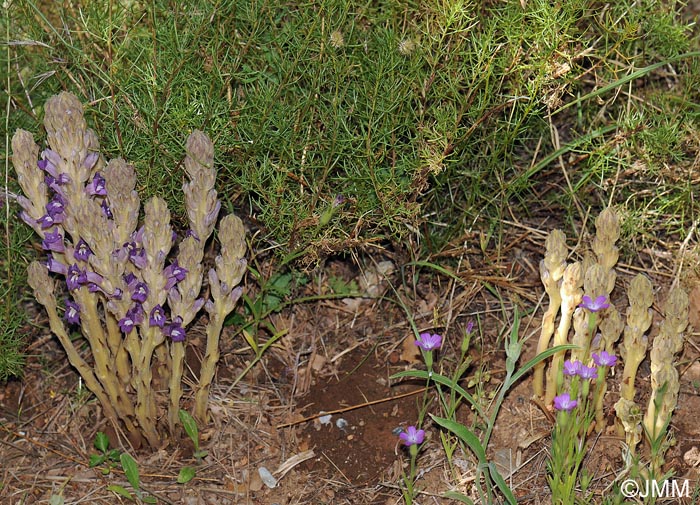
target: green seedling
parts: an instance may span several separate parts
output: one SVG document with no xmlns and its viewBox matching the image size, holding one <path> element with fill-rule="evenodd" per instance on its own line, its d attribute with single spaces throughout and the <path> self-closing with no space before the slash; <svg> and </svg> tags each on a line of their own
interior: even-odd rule
<svg viewBox="0 0 700 505">
<path fill-rule="evenodd" d="M 199 434 L 196 422 L 192 416 L 186 411 L 181 409 L 179 412 L 179 418 L 186 433 L 193 443 L 195 449 L 193 455 L 196 459 L 199 464 L 202 459 L 208 455 L 208 451 L 199 449 Z M 194 478 L 196 474 L 196 468 L 189 466 L 184 466 L 180 471 L 177 480 L 178 483 L 183 484 L 188 482 Z"/>
<path fill-rule="evenodd" d="M 140 480 L 138 468 L 136 461 L 127 453 L 123 453 L 116 449 L 110 449 L 109 444 L 109 440 L 106 434 L 102 432 L 97 432 L 94 442 L 94 446 L 101 454 L 90 454 L 89 463 L 90 468 L 96 467 L 102 465 L 106 466 L 101 469 L 102 475 L 109 475 L 119 464 L 124 472 L 127 479 L 134 490 L 134 494 L 138 500 L 144 503 L 156 503 L 156 499 L 151 496 L 144 495 L 140 487 Z M 134 497 L 127 489 L 119 484 L 109 485 L 107 489 L 118 495 L 133 501 L 137 501 Z"/>
<path fill-rule="evenodd" d="M 157 503 L 156 497 L 145 495 L 140 486 L 140 477 L 137 463 L 132 456 L 127 453 L 122 453 L 119 459 L 123 470 L 127 479 L 134 490 L 135 497 L 124 487 L 120 485 L 111 485 L 106 488 L 118 495 L 133 501 L 139 501 L 143 503 L 152 504 Z"/>
<path fill-rule="evenodd" d="M 117 464 L 119 463 L 120 451 L 116 449 L 110 449 L 108 437 L 102 432 L 97 432 L 94 442 L 94 446 L 101 454 L 91 454 L 89 460 L 89 465 L 91 468 L 106 464 L 101 470 L 103 475 L 108 475 Z"/>
</svg>

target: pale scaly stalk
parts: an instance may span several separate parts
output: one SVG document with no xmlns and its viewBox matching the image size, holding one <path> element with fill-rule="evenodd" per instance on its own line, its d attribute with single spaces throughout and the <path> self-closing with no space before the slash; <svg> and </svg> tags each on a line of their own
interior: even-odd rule
<svg viewBox="0 0 700 505">
<path fill-rule="evenodd" d="M 103 407 L 104 414 L 117 429 L 120 417 L 110 402 L 100 383 L 95 376 L 89 365 L 85 362 L 76 349 L 65 329 L 63 322 L 57 313 L 54 295 L 54 282 L 49 278 L 46 267 L 35 261 L 28 266 L 28 282 L 34 293 L 35 298 L 46 308 L 52 333 L 56 335 L 65 350 L 70 363 L 80 374 L 87 388 L 94 393 Z M 128 430 L 133 431 L 134 427 L 128 418 L 121 418 Z"/>
<path fill-rule="evenodd" d="M 214 146 L 203 132 L 196 130 L 188 138 L 186 145 L 185 169 L 188 179 L 183 185 L 183 190 L 187 212 L 193 239 L 185 251 L 181 250 L 178 260 L 181 265 L 188 270 L 187 278 L 178 286 L 177 291 L 171 290 L 168 301 L 174 313 L 183 319 L 183 326 L 188 324 L 206 301 L 197 297 L 201 287 L 203 270 L 201 264 L 205 243 L 213 231 L 221 205 L 217 198 L 217 193 L 215 189 L 216 172 L 213 166 L 214 158 Z M 179 402 L 182 395 L 181 380 L 184 358 L 184 344 L 171 343 L 171 363 L 170 404 L 168 415 L 171 431 L 179 422 Z M 212 344 L 208 333 L 207 342 L 207 352 Z M 218 333 L 214 338 L 218 348 Z M 179 374 L 179 383 L 174 382 Z"/>
<path fill-rule="evenodd" d="M 572 339 L 572 344 L 577 346 L 577 348 L 571 350 L 571 361 L 579 361 L 586 364 L 588 363 L 590 356 L 590 344 L 591 340 L 589 330 L 589 321 L 587 312 L 578 306 L 573 313 L 573 327 L 574 333 Z"/>
<path fill-rule="evenodd" d="M 94 367 L 96 375 L 113 405 L 119 412 L 121 417 L 134 418 L 134 408 L 123 386 L 120 382 L 116 373 L 116 364 L 113 356 L 109 349 L 101 322 L 97 307 L 98 298 L 85 287 L 81 287 L 74 292 L 74 297 L 81 307 L 81 319 L 83 334 L 89 342 L 95 363 Z"/>
<path fill-rule="evenodd" d="M 541 331 L 537 348 L 537 355 L 547 350 L 555 328 L 555 319 L 561 305 L 560 282 L 566 267 L 566 259 L 567 251 L 565 234 L 559 230 L 552 230 L 545 241 L 546 250 L 544 259 L 540 263 L 540 276 L 549 300 L 549 305 L 543 317 Z M 540 362 L 534 367 L 533 386 L 533 393 L 538 398 L 542 398 L 544 391 L 544 362 Z"/>
<path fill-rule="evenodd" d="M 195 397 L 194 417 L 201 422 L 206 422 L 206 415 L 210 388 L 219 358 L 219 338 L 225 318 L 231 312 L 242 293 L 242 288 L 235 288 L 240 282 L 245 272 L 247 265 L 244 255 L 246 250 L 245 231 L 241 220 L 235 216 L 229 215 L 222 219 L 219 229 L 219 237 L 221 245 L 221 254 L 215 259 L 216 269 L 209 270 L 209 282 L 213 304 L 210 300 L 205 305 L 205 309 L 209 313 L 210 319 L 207 328 L 207 345 L 205 355 L 202 362 L 200 376 Z"/>
<path fill-rule="evenodd" d="M 160 443 L 160 438 L 156 426 L 156 410 L 154 393 L 152 387 L 152 378 L 151 363 L 152 357 L 155 347 L 161 343 L 163 339 L 161 332 L 156 328 L 148 326 L 141 329 L 142 333 L 141 346 L 140 352 L 137 359 L 136 386 L 137 400 L 135 412 L 138 421 L 142 432 L 152 447 L 158 447 Z M 133 329 L 131 333 L 135 333 L 137 329 Z"/>
<path fill-rule="evenodd" d="M 651 363 L 651 381 L 652 393 L 644 420 L 646 430 L 653 440 L 659 437 L 669 422 L 673 411 L 677 404 L 677 400 L 680 387 L 679 375 L 674 365 L 675 355 L 683 349 L 683 333 L 688 323 L 688 295 L 681 289 L 677 287 L 671 290 L 666 301 L 664 308 L 665 317 L 661 324 L 659 333 L 654 339 L 650 355 Z M 666 388 L 662 398 L 657 398 L 661 393 L 662 388 Z"/>
<path fill-rule="evenodd" d="M 635 392 L 635 380 L 638 367 L 646 356 L 648 344 L 648 338 L 646 334 L 652 323 L 652 314 L 651 307 L 654 300 L 652 284 L 647 277 L 639 273 L 631 282 L 628 291 L 628 297 L 630 305 L 627 312 L 627 324 L 624 330 L 624 338 L 620 348 L 620 353 L 624 363 L 620 394 L 623 399 L 634 402 Z"/>
<path fill-rule="evenodd" d="M 107 331 L 107 341 L 114 357 L 115 367 L 118 379 L 123 386 L 129 385 L 132 375 L 129 354 L 126 349 L 123 336 L 119 330 L 118 323 L 113 314 L 107 311 L 106 304 L 103 300 L 103 309 L 106 329 Z"/>
<path fill-rule="evenodd" d="M 613 344 L 618 341 L 624 327 L 624 323 L 619 313 L 614 305 L 610 304 L 610 307 L 604 311 L 604 317 L 598 326 L 600 330 L 601 337 L 601 341 L 605 343 L 602 349 L 610 354 L 614 354 Z M 603 403 L 605 394 L 607 391 L 607 383 L 602 381 L 600 394 L 595 397 L 595 427 L 597 432 L 601 432 L 605 426 Z"/>
<path fill-rule="evenodd" d="M 567 343 L 569 330 L 571 325 L 572 315 L 575 309 L 581 301 L 583 295 L 581 287 L 583 283 L 581 268 L 581 264 L 577 262 L 571 264 L 566 267 L 561 285 L 561 318 L 554 339 L 554 346 L 563 345 Z M 545 405 L 550 405 L 555 397 L 560 386 L 562 375 L 560 372 L 565 352 L 561 351 L 554 354 L 548 373 L 545 400 Z"/>
<path fill-rule="evenodd" d="M 622 397 L 615 403 L 615 409 L 617 417 L 622 425 L 620 436 L 624 433 L 626 440 L 626 444 L 629 452 L 629 456 L 633 456 L 636 452 L 636 447 L 641 439 L 643 414 L 639 405 L 633 401 Z"/>
</svg>

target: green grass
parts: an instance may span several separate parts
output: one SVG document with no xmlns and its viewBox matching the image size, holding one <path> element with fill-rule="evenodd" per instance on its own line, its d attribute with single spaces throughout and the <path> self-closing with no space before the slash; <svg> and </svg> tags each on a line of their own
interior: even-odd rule
<svg viewBox="0 0 700 505">
<path fill-rule="evenodd" d="M 600 208 L 611 199 L 637 218 L 638 229 L 656 229 L 661 222 L 668 233 L 685 233 L 697 215 L 691 166 L 698 150 L 698 58 L 676 58 L 699 46 L 677 12 L 681 3 L 652 1 L 603 3 L 589 0 L 506 2 L 469 2 L 325 0 L 303 4 L 253 0 L 188 1 L 56 2 L 25 0 L 12 2 L 4 20 L 11 44 L 4 49 L 2 70 L 12 98 L 8 119 L 9 133 L 22 126 L 41 138 L 42 105 L 48 96 L 65 89 L 76 93 L 87 106 L 87 115 L 108 157 L 123 157 L 136 166 L 142 199 L 157 194 L 166 198 L 176 220 L 183 221 L 181 152 L 187 132 L 203 128 L 216 143 L 220 193 L 226 206 L 250 215 L 281 256 L 312 264 L 320 256 L 380 242 L 402 250 L 408 238 L 420 234 L 427 254 L 437 253 L 471 228 L 489 229 L 493 240 L 484 246 L 500 251 L 502 219 L 561 209 L 572 229 L 588 207 Z M 346 199 L 326 223 L 320 220 L 338 194 Z M 677 57 L 630 80 L 632 72 Z"/>
</svg>

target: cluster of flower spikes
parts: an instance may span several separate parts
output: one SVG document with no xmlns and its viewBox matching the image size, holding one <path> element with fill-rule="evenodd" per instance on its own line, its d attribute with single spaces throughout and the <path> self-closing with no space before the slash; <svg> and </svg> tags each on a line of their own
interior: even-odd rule
<svg viewBox="0 0 700 505">
<path fill-rule="evenodd" d="M 48 147 L 42 153 L 37 165 L 44 173 L 44 182 L 49 191 L 50 200 L 45 206 L 46 213 L 37 219 L 32 218 L 25 209 L 19 215 L 31 227 L 45 231 L 41 246 L 48 254 L 47 266 L 49 271 L 63 276 L 69 293 L 83 286 L 87 286 L 90 292 L 100 291 L 109 299 L 120 300 L 127 295 L 133 303 L 118 323 L 120 330 L 126 335 L 145 320 L 145 315 L 142 305 L 148 297 L 149 287 L 131 271 L 122 276 L 127 289 L 126 295 L 119 287 L 106 291 L 103 277 L 91 269 L 89 259 L 93 252 L 84 238 L 78 238 L 72 253 L 73 262 L 68 265 L 57 260 L 52 253 L 59 253 L 70 259 L 65 240 L 65 232 L 61 226 L 65 219 L 65 210 L 68 200 L 64 188 L 72 181 L 70 175 L 59 171 L 60 156 Z M 144 230 L 143 226 L 129 236 L 129 240 L 111 253 L 118 262 L 128 261 L 136 269 L 145 268 L 147 260 L 142 241 Z M 161 304 L 155 304 L 148 313 L 148 325 L 159 327 L 165 336 L 176 342 L 184 342 L 186 335 L 181 316 L 177 316 L 168 322 L 165 310 Z M 86 197 L 97 202 L 104 217 L 110 222 L 114 217 L 109 205 L 106 181 L 100 171 L 95 171 L 91 180 L 84 185 L 83 190 Z M 179 266 L 176 259 L 162 271 L 166 279 L 165 288 L 168 292 L 186 277 L 187 270 Z M 80 322 L 80 305 L 71 299 L 66 299 L 65 304 L 64 321 L 77 326 Z M 99 152 L 89 152 L 82 165 L 91 172 L 99 160 Z M 172 231 L 172 244 L 176 241 L 177 235 Z M 26 207 L 26 199 L 19 197 L 21 204 Z M 205 301 L 198 302 L 199 308 Z M 193 231 L 187 232 L 196 237 Z"/>
</svg>

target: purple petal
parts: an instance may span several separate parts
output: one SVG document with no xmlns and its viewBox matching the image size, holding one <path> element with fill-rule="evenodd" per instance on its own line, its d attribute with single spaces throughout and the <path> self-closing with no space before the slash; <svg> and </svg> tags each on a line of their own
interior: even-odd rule
<svg viewBox="0 0 700 505">
<path fill-rule="evenodd" d="M 89 255 L 93 254 L 90 248 L 86 242 L 81 238 L 76 245 L 74 252 L 74 259 L 81 261 L 88 261 Z"/>
<path fill-rule="evenodd" d="M 66 306 L 64 314 L 64 319 L 67 323 L 71 324 L 76 325 L 80 323 L 80 309 L 79 305 L 67 299 L 65 302 Z"/>
</svg>

